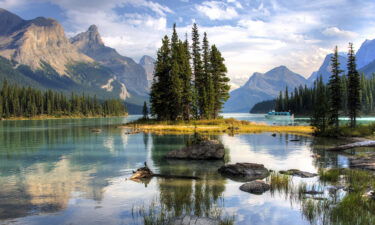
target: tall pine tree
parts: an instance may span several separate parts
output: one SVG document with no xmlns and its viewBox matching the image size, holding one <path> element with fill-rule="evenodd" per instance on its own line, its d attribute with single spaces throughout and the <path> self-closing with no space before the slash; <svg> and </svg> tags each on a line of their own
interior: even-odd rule
<svg viewBox="0 0 375 225">
<path fill-rule="evenodd" d="M 353 129 L 356 125 L 356 119 L 358 115 L 358 113 L 361 107 L 360 94 L 360 77 L 356 67 L 356 59 L 355 54 L 352 43 L 349 43 L 348 60 L 347 66 L 348 70 L 348 83 L 347 87 L 348 91 L 347 103 L 348 113 L 350 120 L 350 125 Z"/>
<path fill-rule="evenodd" d="M 217 118 L 225 102 L 229 97 L 229 93 L 230 87 L 228 83 L 230 79 L 226 76 L 227 70 L 227 69 L 224 63 L 224 59 L 221 54 L 220 52 L 214 44 L 213 46 L 212 44 L 210 57 L 211 67 L 210 69 L 212 78 L 213 88 L 212 93 L 213 91 L 213 118 Z"/>
<path fill-rule="evenodd" d="M 169 74 L 171 70 L 170 47 L 170 42 L 168 36 L 165 36 L 162 40 L 162 45 L 157 54 L 157 59 L 155 63 L 155 69 L 153 81 L 151 88 L 150 98 L 151 106 L 151 114 L 160 120 L 166 120 L 170 119 L 170 114 L 169 110 L 170 102 L 169 104 L 170 98 L 170 78 Z"/>
<path fill-rule="evenodd" d="M 328 85 L 329 89 L 329 124 L 335 128 L 336 132 L 339 130 L 339 118 L 341 107 L 341 97 L 342 93 L 341 91 L 340 74 L 344 71 L 340 70 L 340 64 L 338 58 L 338 52 L 337 45 L 334 50 L 334 53 L 331 59 L 331 74 Z"/>
</svg>

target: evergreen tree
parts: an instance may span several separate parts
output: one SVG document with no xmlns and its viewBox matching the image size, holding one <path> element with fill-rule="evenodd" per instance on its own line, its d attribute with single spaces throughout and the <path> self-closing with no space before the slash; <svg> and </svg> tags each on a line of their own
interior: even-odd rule
<svg viewBox="0 0 375 225">
<path fill-rule="evenodd" d="M 160 120 L 166 120 L 170 119 L 169 107 L 170 95 L 170 78 L 169 74 L 171 69 L 170 58 L 170 48 L 169 39 L 166 35 L 162 40 L 162 45 L 157 54 L 157 59 L 155 63 L 155 68 L 153 82 L 151 88 L 150 98 L 151 106 L 151 114 L 156 117 Z"/>
<path fill-rule="evenodd" d="M 227 69 L 224 63 L 224 59 L 221 54 L 220 52 L 214 44 L 211 48 L 210 63 L 211 61 L 211 73 L 212 77 L 213 89 L 211 90 L 213 93 L 213 118 L 217 118 L 225 102 L 229 97 L 229 93 L 230 87 L 228 83 L 230 79 L 226 76 L 227 70 Z"/>
<path fill-rule="evenodd" d="M 205 97 L 204 76 L 201 53 L 200 40 L 198 29 L 197 25 L 194 23 L 192 30 L 192 62 L 193 70 L 194 82 L 194 86 L 196 93 L 195 98 L 196 96 L 197 100 L 198 113 L 200 117 L 204 116 L 205 112 L 204 111 L 204 105 L 205 107 L 204 101 Z"/>
<path fill-rule="evenodd" d="M 184 43 L 180 44 L 181 62 L 180 67 L 182 86 L 182 116 L 184 120 L 188 120 L 190 119 L 190 115 L 192 111 L 193 92 L 191 82 L 192 84 L 192 72 L 190 64 L 190 58 L 191 58 L 189 50 L 189 44 L 187 39 L 187 35 Z"/>
<path fill-rule="evenodd" d="M 313 110 L 311 118 L 311 125 L 315 127 L 316 128 L 315 133 L 317 135 L 325 133 L 326 130 L 328 125 L 328 108 L 329 110 L 326 89 L 325 85 L 324 85 L 322 77 L 320 77 L 315 81 L 314 86 L 315 92 L 314 97 L 315 100 L 313 106 Z"/>
<path fill-rule="evenodd" d="M 209 119 L 213 116 L 214 106 L 214 90 L 212 78 L 212 73 L 210 58 L 210 48 L 206 32 L 204 34 L 202 45 L 203 57 L 202 55 L 203 63 L 203 76 L 201 81 L 202 91 L 202 107 L 201 105 L 202 111 L 202 117 L 205 118 Z"/>
<path fill-rule="evenodd" d="M 350 120 L 350 125 L 353 129 L 356 125 L 356 119 L 358 115 L 358 111 L 359 111 L 361 107 L 360 94 L 360 77 L 356 67 L 356 59 L 352 43 L 349 43 L 348 60 L 347 66 L 348 68 L 348 99 L 347 104 L 348 112 Z M 367 96 L 366 97 L 366 103 L 369 104 Z"/>
<path fill-rule="evenodd" d="M 169 107 L 170 119 L 175 120 L 181 115 L 182 109 L 182 93 L 181 68 L 180 68 L 182 61 L 181 42 L 180 44 L 176 30 L 176 25 L 174 23 L 172 36 L 171 41 L 171 69 L 169 75 L 170 82 L 169 93 Z"/>
<path fill-rule="evenodd" d="M 143 115 L 143 119 L 146 119 L 147 121 L 148 117 L 148 113 L 149 114 L 147 105 L 146 101 L 144 101 L 143 110 L 142 111 Z"/>
<path fill-rule="evenodd" d="M 331 59 L 331 74 L 328 85 L 329 89 L 329 110 L 330 108 L 329 124 L 333 126 L 336 131 L 338 131 L 339 127 L 339 115 L 341 108 L 341 97 L 342 93 L 341 91 L 340 74 L 344 71 L 340 70 L 340 64 L 338 58 L 338 52 L 337 45 L 334 50 L 334 53 Z"/>
</svg>

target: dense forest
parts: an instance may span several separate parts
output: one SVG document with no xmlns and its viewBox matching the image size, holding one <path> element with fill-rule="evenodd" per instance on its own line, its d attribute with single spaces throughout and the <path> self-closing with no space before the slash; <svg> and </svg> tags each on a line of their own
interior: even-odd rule
<svg viewBox="0 0 375 225">
<path fill-rule="evenodd" d="M 210 45 L 205 32 L 201 46 L 199 32 L 196 24 L 194 24 L 192 30 L 192 45 L 189 44 L 187 38 L 183 41 L 180 40 L 176 31 L 176 27 L 174 24 L 172 37 L 170 38 L 166 35 L 162 40 L 162 45 L 157 54 L 157 59 L 155 65 L 154 79 L 152 84 L 150 97 L 151 109 L 151 114 L 160 120 L 180 120 L 217 118 L 225 101 L 229 98 L 229 79 L 226 75 L 227 69 L 224 63 L 224 59 L 215 45 Z"/>
<path fill-rule="evenodd" d="M 126 114 L 126 110 L 123 101 L 116 99 L 111 99 L 103 101 L 98 100 L 96 96 L 92 97 L 86 96 L 83 94 L 80 96 L 73 93 L 68 97 L 62 93 L 51 91 L 52 90 L 43 91 L 29 87 L 20 87 L 17 85 L 12 85 L 5 81 L 2 84 L 0 91 L 0 118 L 23 117 L 32 117 L 45 115 L 50 116 L 118 116 Z"/>
<path fill-rule="evenodd" d="M 277 111 L 290 111 L 297 115 L 310 115 L 315 105 L 320 103 L 316 101 L 317 92 L 323 90 L 327 96 L 329 91 L 327 90 L 328 84 L 320 84 L 323 86 L 321 90 L 318 87 L 320 80 L 319 78 L 314 84 L 314 86 L 309 88 L 306 86 L 296 88 L 293 92 L 289 93 L 287 88 L 284 92 L 280 92 L 279 97 L 275 100 L 271 100 L 263 102 L 260 104 L 253 107 L 252 111 L 256 111 L 265 112 L 260 109 L 274 109 Z M 364 75 L 361 75 L 360 83 L 361 91 L 360 93 L 361 113 L 365 115 L 371 115 L 375 114 L 375 74 L 373 74 L 371 78 L 367 79 Z M 341 76 L 340 82 L 341 84 L 341 109 L 342 115 L 348 115 L 348 80 L 347 76 Z"/>
</svg>

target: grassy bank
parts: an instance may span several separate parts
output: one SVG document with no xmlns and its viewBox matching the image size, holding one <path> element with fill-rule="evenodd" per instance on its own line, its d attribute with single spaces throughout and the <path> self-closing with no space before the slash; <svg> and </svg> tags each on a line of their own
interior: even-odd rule
<svg viewBox="0 0 375 225">
<path fill-rule="evenodd" d="M 263 132 L 284 133 L 303 134 L 308 135 L 312 134 L 313 130 L 312 126 L 281 126 L 269 125 L 262 123 L 258 123 L 247 121 L 238 120 L 231 118 L 226 119 L 199 120 L 185 121 L 168 121 L 146 120 L 142 120 L 142 119 L 125 124 L 119 127 L 124 128 L 138 129 L 145 132 L 159 133 L 166 134 L 164 133 L 177 134 L 188 134 L 197 132 L 198 133 L 227 133 L 231 134 L 236 133 L 259 133 Z"/>
<path fill-rule="evenodd" d="M 325 132 L 321 132 L 317 134 L 317 136 L 324 137 L 334 137 L 343 138 L 354 137 L 352 138 L 358 137 L 367 138 L 371 139 L 375 137 L 375 123 L 370 123 L 372 124 L 360 124 L 358 125 L 354 128 L 347 126 L 349 125 L 341 126 L 340 125 L 338 132 L 333 128 L 328 128 Z"/>
</svg>

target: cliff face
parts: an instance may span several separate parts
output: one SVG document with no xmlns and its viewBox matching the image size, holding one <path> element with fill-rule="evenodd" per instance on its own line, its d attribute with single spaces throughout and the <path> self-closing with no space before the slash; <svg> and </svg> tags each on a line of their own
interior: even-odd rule
<svg viewBox="0 0 375 225">
<path fill-rule="evenodd" d="M 143 56 L 139 62 L 139 63 L 145 70 L 147 75 L 147 79 L 148 81 L 149 87 L 151 87 L 155 65 L 155 59 L 149 56 L 145 55 L 146 56 Z"/>
<path fill-rule="evenodd" d="M 77 48 L 71 44 L 65 35 L 64 30 L 60 24 L 54 20 L 41 17 L 31 20 L 23 20 L 17 16 L 5 10 L 0 10 L 0 28 L 1 26 L 0 33 L 2 34 L 0 38 L 0 55 L 12 61 L 30 66 L 34 70 L 43 68 L 40 66 L 43 62 L 48 64 L 61 75 L 67 75 L 67 65 L 77 62 L 83 62 L 87 63 L 95 61 L 87 56 L 79 52 Z M 2 21 L 5 17 L 6 22 Z"/>
<path fill-rule="evenodd" d="M 103 65 L 111 69 L 115 73 L 118 80 L 126 84 L 127 90 L 132 94 L 143 96 L 147 96 L 149 91 L 147 76 L 145 71 L 143 67 L 135 62 L 131 58 L 120 55 L 115 49 L 105 46 L 98 31 L 98 29 L 95 25 L 91 25 L 86 32 L 81 33 L 74 37 L 70 40 L 73 45 L 79 49 L 79 51 L 101 63 Z"/>
</svg>

